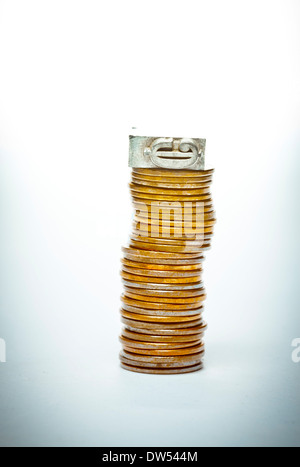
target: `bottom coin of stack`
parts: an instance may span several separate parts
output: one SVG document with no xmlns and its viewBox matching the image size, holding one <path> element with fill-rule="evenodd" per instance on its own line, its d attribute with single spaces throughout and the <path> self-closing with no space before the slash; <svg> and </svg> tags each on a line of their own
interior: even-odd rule
<svg viewBox="0 0 300 467">
<path fill-rule="evenodd" d="M 136 214 L 134 218 L 133 229 L 128 248 L 124 246 L 121 273 L 124 289 L 122 297 L 121 320 L 124 326 L 120 338 L 122 349 L 120 356 L 121 366 L 125 369 L 136 372 L 160 374 L 172 374 L 193 372 L 201 369 L 204 352 L 204 344 L 203 340 L 206 324 L 203 320 L 203 303 L 206 297 L 202 279 L 203 251 L 209 248 L 215 221 L 215 215 L 209 193 L 212 171 L 195 172 L 191 171 L 169 171 L 134 169 L 130 186 Z M 147 213 L 153 202 L 167 202 L 169 206 L 172 201 L 184 209 L 186 201 L 189 201 L 184 221 L 173 216 L 168 222 L 152 212 L 152 216 Z M 196 213 L 197 200 L 201 201 L 202 216 L 200 222 L 196 222 Z M 170 235 L 163 238 L 163 230 L 168 223 Z"/>
</svg>

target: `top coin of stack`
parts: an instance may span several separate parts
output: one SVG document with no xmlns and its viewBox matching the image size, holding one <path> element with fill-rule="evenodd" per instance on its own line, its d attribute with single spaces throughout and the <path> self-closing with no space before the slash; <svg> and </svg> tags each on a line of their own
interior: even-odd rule
<svg viewBox="0 0 300 467">
<path fill-rule="evenodd" d="M 143 138 L 144 148 L 141 155 L 141 142 L 134 141 L 131 157 L 133 167 L 130 188 L 135 211 L 132 230 L 128 247 L 123 248 L 123 254 L 121 275 L 124 287 L 122 298 L 121 319 L 124 325 L 120 339 L 123 349 L 120 355 L 121 367 L 136 372 L 167 374 L 191 372 L 201 369 L 204 352 L 203 337 L 206 327 L 202 317 L 204 300 L 206 296 L 202 280 L 203 251 L 210 247 L 215 218 L 210 192 L 213 170 L 202 169 L 204 154 L 204 140 L 192 140 L 180 139 L 175 144 L 173 138 Z M 186 160 L 192 160 L 192 169 L 185 168 Z M 165 146 L 163 140 L 172 140 L 172 148 Z M 175 168 L 172 164 L 172 153 L 175 159 Z"/>
</svg>

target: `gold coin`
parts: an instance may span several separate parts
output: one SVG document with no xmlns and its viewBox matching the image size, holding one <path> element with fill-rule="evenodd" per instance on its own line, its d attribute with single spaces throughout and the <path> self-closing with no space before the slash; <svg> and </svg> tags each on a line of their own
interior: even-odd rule
<svg viewBox="0 0 300 467">
<path fill-rule="evenodd" d="M 186 271 L 199 270 L 203 269 L 201 263 L 197 262 L 194 264 L 179 265 L 161 264 L 154 264 L 150 263 L 150 264 L 144 262 L 125 259 L 121 259 L 122 264 L 126 265 L 126 266 L 145 269 L 156 270 L 180 271 Z"/>
<path fill-rule="evenodd" d="M 197 178 L 210 174 L 214 173 L 214 169 L 200 170 L 195 171 L 186 169 L 182 170 L 178 170 L 158 169 L 133 168 L 132 172 L 135 174 L 138 174 L 150 176 L 170 177 L 174 178 L 175 177 L 186 177 Z"/>
<path fill-rule="evenodd" d="M 161 270 L 152 270 L 141 268 L 135 268 L 123 265 L 121 270 L 130 274 L 142 275 L 143 276 L 159 278 L 164 277 L 169 278 L 167 277 L 172 277 L 176 278 L 183 277 L 185 278 L 190 277 L 194 277 L 197 275 L 201 275 L 202 271 L 202 270 L 201 266 L 198 270 L 186 271 Z"/>
<path fill-rule="evenodd" d="M 204 195 L 210 193 L 210 188 L 202 188 L 198 189 L 196 188 L 192 190 L 180 189 L 175 189 L 167 188 L 165 189 L 139 185 L 134 183 L 130 183 L 129 186 L 131 191 L 144 194 L 164 195 L 171 196 L 169 195 L 174 195 L 175 197 L 180 196 L 189 196 L 187 197 L 193 196 L 197 197 L 199 195 Z"/>
<path fill-rule="evenodd" d="M 193 316 L 195 320 L 198 314 L 202 312 L 203 308 L 201 305 L 196 308 L 192 309 L 177 310 L 164 308 L 160 309 L 151 309 L 144 307 L 139 307 L 131 305 L 127 305 L 126 303 L 123 303 L 123 307 L 122 309 L 128 312 L 134 313 L 140 315 L 138 314 L 143 314 L 144 316 L 148 316 L 148 320 L 151 317 L 159 317 L 157 316 L 166 317 L 184 317 Z"/>
<path fill-rule="evenodd" d="M 180 284 L 198 282 L 201 280 L 201 276 L 199 274 L 192 277 L 172 277 L 168 278 L 164 277 L 151 277 L 151 282 L 160 284 L 160 283 L 164 284 L 168 283 L 169 284 L 175 284 L 179 283 Z M 121 277 L 127 280 L 131 280 L 135 282 L 148 282 L 149 278 L 146 276 L 141 276 L 136 274 L 132 274 L 122 271 L 121 272 Z"/>
<path fill-rule="evenodd" d="M 204 177 L 202 181 L 197 181 L 192 183 L 186 182 L 182 183 L 172 182 L 174 183 L 160 181 L 160 182 L 145 179 L 140 177 L 132 176 L 132 181 L 135 185 L 166 189 L 167 188 L 174 189 L 178 189 L 191 190 L 195 189 L 210 188 L 212 180 Z"/>
<path fill-rule="evenodd" d="M 210 243 L 205 243 L 201 246 L 191 247 L 193 246 L 172 246 L 157 244 L 152 243 L 152 244 L 131 239 L 130 242 L 130 247 L 136 247 L 140 249 L 155 251 L 169 252 L 172 253 L 172 252 L 177 253 L 181 252 L 182 253 L 194 253 L 198 252 L 200 254 L 204 251 L 210 248 Z"/>
<path fill-rule="evenodd" d="M 175 203 L 179 201 L 183 202 L 186 201 L 188 202 L 193 201 L 200 201 L 198 202 L 204 201 L 208 202 L 209 200 L 211 203 L 211 195 L 210 193 L 201 195 L 194 195 L 196 196 L 188 195 L 171 195 L 157 194 L 143 193 L 135 191 L 131 189 L 130 191 L 133 198 L 136 202 L 137 199 L 144 200 L 144 199 L 152 201 L 166 201 L 175 202 Z"/>
<path fill-rule="evenodd" d="M 129 253 L 150 258 L 160 259 L 175 260 L 190 260 L 190 259 L 194 260 L 194 259 L 198 260 L 199 258 L 203 258 L 202 252 L 186 253 L 182 254 L 180 253 L 160 252 L 150 251 L 142 249 L 137 249 L 130 247 L 123 247 L 122 249 L 124 253 L 128 252 Z"/>
<path fill-rule="evenodd" d="M 170 177 L 166 178 L 158 176 L 150 176 L 133 173 L 131 178 L 139 181 L 143 181 L 147 183 L 150 187 L 152 183 L 163 184 L 170 184 L 179 185 L 179 189 L 182 185 L 197 184 L 202 184 L 207 183 L 212 184 L 213 180 L 213 176 L 211 175 L 196 177 L 193 178 L 189 177 Z"/>
<path fill-rule="evenodd" d="M 131 240 L 144 242 L 151 243 L 168 244 L 176 246 L 193 246 L 191 247 L 201 246 L 205 243 L 209 242 L 213 238 L 213 233 L 204 232 L 204 233 L 193 234 L 189 234 L 183 233 L 182 235 L 178 234 L 169 234 L 168 231 L 156 232 L 152 232 L 150 228 L 149 231 L 141 231 L 137 229 L 132 229 L 132 233 L 130 237 Z"/>
<path fill-rule="evenodd" d="M 142 354 L 134 353 L 123 348 L 119 355 L 133 362 L 141 362 L 155 364 L 161 364 L 161 363 L 165 364 L 172 363 L 185 365 L 189 363 L 190 365 L 195 364 L 201 362 L 205 353 L 204 349 L 198 353 L 186 355 L 164 356 L 146 355 Z"/>
</svg>

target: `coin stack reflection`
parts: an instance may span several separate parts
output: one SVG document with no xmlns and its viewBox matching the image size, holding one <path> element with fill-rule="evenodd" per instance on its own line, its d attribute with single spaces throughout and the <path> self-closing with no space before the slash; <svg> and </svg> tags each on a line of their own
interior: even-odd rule
<svg viewBox="0 0 300 467">
<path fill-rule="evenodd" d="M 201 369 L 203 364 L 204 348 L 203 336 L 207 326 L 202 317 L 205 297 L 202 279 L 203 254 L 210 246 L 215 220 L 215 216 L 210 191 L 213 170 L 194 171 L 188 170 L 144 169 L 134 168 L 130 188 L 135 212 L 132 231 L 128 247 L 124 247 L 121 273 L 124 289 L 122 297 L 121 320 L 124 325 L 120 339 L 123 348 L 120 354 L 121 366 L 126 369 L 137 372 L 162 374 L 185 373 Z"/>
</svg>

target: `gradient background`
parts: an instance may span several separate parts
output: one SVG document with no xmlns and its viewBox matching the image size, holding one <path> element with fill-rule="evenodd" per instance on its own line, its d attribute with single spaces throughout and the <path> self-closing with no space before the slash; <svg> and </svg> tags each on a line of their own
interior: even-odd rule
<svg viewBox="0 0 300 467">
<path fill-rule="evenodd" d="M 300 337 L 299 297 L 299 263 L 300 69 L 300 4 L 299 0 L 203 1 L 140 1 L 12 0 L 0 2 L 0 141 L 1 163 L 1 292 L 0 336 L 7 344 L 7 363 L 0 363 L 0 445 L 6 446 L 300 446 L 300 364 L 292 363 L 292 340 Z M 205 317 L 209 325 L 206 337 L 207 351 L 204 370 L 195 374 L 160 377 L 121 371 L 118 361 L 120 324 L 119 317 L 121 282 L 119 275 L 122 244 L 126 244 L 131 226 L 132 211 L 129 194 L 128 137 L 132 124 L 154 135 L 200 136 L 207 139 L 206 161 L 215 168 L 213 194 L 218 221 L 212 248 L 206 255 L 204 280 L 208 295 Z"/>
</svg>

